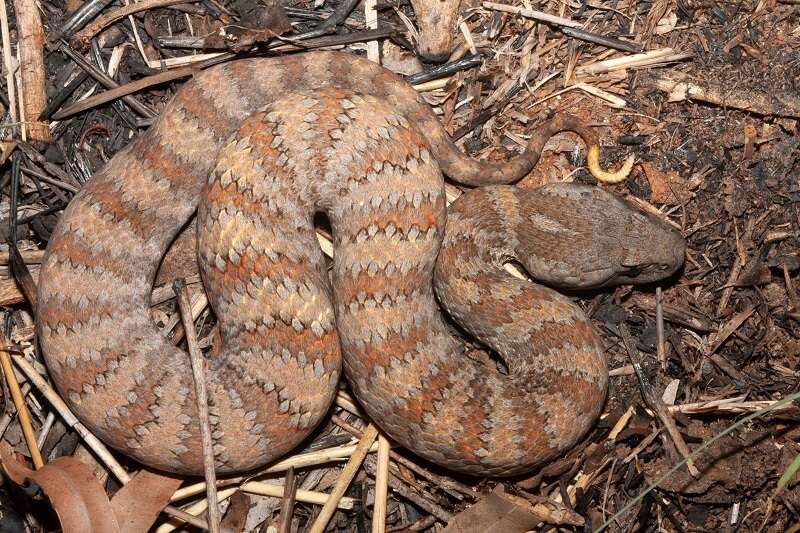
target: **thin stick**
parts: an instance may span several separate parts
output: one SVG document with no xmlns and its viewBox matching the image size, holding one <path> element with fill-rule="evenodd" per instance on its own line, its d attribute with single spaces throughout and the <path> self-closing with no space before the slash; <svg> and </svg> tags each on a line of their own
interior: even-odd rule
<svg viewBox="0 0 800 533">
<path fill-rule="evenodd" d="M 390 451 L 390 459 L 410 470 L 433 483 L 452 496 L 460 500 L 465 496 L 472 499 L 476 498 L 476 492 L 470 487 L 449 477 L 435 474 L 394 451 Z M 334 414 L 331 420 L 337 425 L 341 427 L 359 439 L 362 437 L 363 433 L 338 415 Z"/>
<path fill-rule="evenodd" d="M 71 49 L 68 45 L 62 43 L 60 50 L 70 57 L 77 65 L 91 76 L 102 85 L 108 89 L 114 89 L 120 86 L 118 83 L 104 72 L 90 63 L 80 54 Z M 157 114 L 147 106 L 137 100 L 130 95 L 126 95 L 121 97 L 131 108 L 144 117 L 149 118 L 155 118 Z"/>
<path fill-rule="evenodd" d="M 219 481 L 218 489 L 228 487 L 223 490 L 228 490 L 233 483 L 235 489 L 248 493 L 271 497 L 282 498 L 285 494 L 285 487 L 281 485 L 268 483 L 260 481 L 244 481 L 243 476 Z M 330 495 L 323 492 L 300 489 L 296 489 L 294 500 L 299 502 L 322 506 L 329 500 Z M 194 496 L 203 492 L 206 484 L 201 482 L 178 490 L 171 498 L 173 502 Z M 349 510 L 354 508 L 356 500 L 350 497 L 341 497 L 337 508 Z M 222 489 L 218 493 L 219 500 L 223 500 Z"/>
<path fill-rule="evenodd" d="M 183 323 L 195 385 L 196 398 L 198 410 L 201 441 L 203 453 L 204 475 L 206 482 L 206 491 L 208 502 L 208 528 L 213 533 L 219 533 L 221 520 L 216 489 L 216 476 L 214 468 L 214 455 L 209 420 L 208 402 L 203 359 L 202 354 L 197 342 L 196 333 L 192 316 L 192 312 L 185 283 L 182 279 L 178 279 L 172 284 L 177 297 L 180 313 Z"/>
<path fill-rule="evenodd" d="M 593 63 L 586 65 L 579 66 L 574 73 L 578 76 L 600 74 L 622 69 L 646 66 L 685 59 L 692 56 L 690 54 L 680 53 L 671 48 L 662 48 L 641 53 L 622 56 Z"/>
<path fill-rule="evenodd" d="M 282 498 L 285 493 L 285 487 L 280 485 L 276 485 L 255 481 L 249 481 L 240 486 L 240 490 L 248 493 L 272 497 Z M 324 505 L 331 499 L 330 495 L 323 492 L 300 489 L 295 489 L 294 493 L 296 501 L 317 505 Z M 356 500 L 349 497 L 340 497 L 336 508 L 349 510 L 354 508 Z"/>
<path fill-rule="evenodd" d="M 73 429 L 81 436 L 88 447 L 96 454 L 123 485 L 130 481 L 130 476 L 111 454 L 105 445 L 84 426 L 78 420 L 58 394 L 25 358 L 14 354 L 11 359 L 22 371 L 33 385 L 37 388 L 64 420 L 67 425 Z M 172 506 L 166 506 L 163 510 L 166 514 L 207 531 L 207 523 Z"/>
<path fill-rule="evenodd" d="M 364 434 L 355 451 L 348 462 L 343 469 L 330 495 L 330 499 L 323 507 L 319 515 L 308 532 L 310 533 L 323 533 L 326 527 L 336 510 L 338 501 L 344 493 L 355 475 L 378 434 L 378 430 L 374 424 L 370 423 L 368 427 L 365 429 Z"/>
<path fill-rule="evenodd" d="M 77 45 L 84 46 L 90 41 L 92 37 L 101 31 L 102 29 L 127 16 L 142 11 L 162 7 L 166 7 L 181 3 L 187 3 L 187 0 L 143 0 L 137 3 L 133 3 L 119 8 L 103 16 L 98 18 L 72 37 L 72 42 Z"/>
<path fill-rule="evenodd" d="M 33 462 L 36 469 L 40 468 L 44 465 L 38 445 L 35 433 L 32 426 L 27 406 L 25 403 L 23 394 L 14 374 L 8 351 L 0 349 L 0 361 L 13 402 L 17 412 L 20 425 Z M 4 335 L 0 332 L 0 346 L 5 347 L 7 343 Z"/>
<path fill-rule="evenodd" d="M 290 533 L 295 501 L 296 490 L 297 490 L 294 467 L 290 467 L 285 476 L 285 487 L 282 499 L 280 514 L 280 520 L 278 533 Z"/>
<path fill-rule="evenodd" d="M 485 8 L 519 15 L 528 18 L 554 25 L 575 28 L 581 28 L 583 24 L 573 20 L 548 14 L 541 11 L 491 2 L 483 2 L 482 4 Z"/>
<path fill-rule="evenodd" d="M 666 347 L 664 341 L 664 317 L 662 301 L 662 291 L 661 287 L 656 287 L 656 332 L 657 352 L 658 358 L 661 363 L 662 369 L 666 371 L 667 365 Z"/>
<path fill-rule="evenodd" d="M 378 437 L 378 443 L 377 466 L 375 480 L 375 497 L 373 510 L 372 527 L 372 533 L 385 533 L 385 527 L 387 508 L 389 469 L 389 463 L 390 445 L 388 440 L 382 433 Z"/>
<path fill-rule="evenodd" d="M 358 445 L 348 445 L 329 448 L 317 451 L 300 454 L 287 458 L 260 472 L 255 476 L 285 472 L 290 468 L 302 468 L 347 459 L 356 451 Z M 182 487 L 175 492 L 171 498 L 173 502 L 201 493 L 205 490 L 205 481 Z M 226 485 L 244 482 L 245 477 L 237 477 L 222 480 L 218 483 Z M 376 452 L 378 445 L 374 444 L 370 448 L 369 452 Z M 297 498 L 300 502 L 300 495 L 302 491 L 298 490 Z"/>
<path fill-rule="evenodd" d="M 636 359 L 635 345 L 625 324 L 620 324 L 619 330 L 623 340 L 623 344 L 633 365 L 637 376 L 644 401 L 658 416 L 678 451 L 686 461 L 688 471 L 696 479 L 700 474 L 693 461 L 691 453 L 676 425 L 674 419 L 659 395 L 655 393 L 651 384 L 641 369 L 641 365 Z"/>
</svg>

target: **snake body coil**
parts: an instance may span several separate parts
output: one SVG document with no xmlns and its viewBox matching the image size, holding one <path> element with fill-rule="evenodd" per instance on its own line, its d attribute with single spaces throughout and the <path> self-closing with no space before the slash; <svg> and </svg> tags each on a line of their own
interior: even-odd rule
<svg viewBox="0 0 800 533">
<path fill-rule="evenodd" d="M 593 135 L 570 118 L 557 119 L 535 135 L 525 153 L 506 164 L 491 165 L 470 160 L 456 149 L 427 105 L 401 79 L 368 61 L 338 53 L 312 53 L 284 58 L 240 60 L 204 71 L 185 84 L 151 129 L 114 157 L 72 200 L 52 237 L 39 279 L 38 334 L 54 382 L 77 416 L 105 442 L 150 466 L 183 474 L 202 474 L 202 457 L 192 375 L 187 355 L 168 341 L 153 324 L 149 311 L 152 282 L 163 253 L 198 208 L 198 257 L 204 284 L 220 326 L 222 349 L 205 361 L 214 454 L 218 473 L 252 469 L 284 455 L 306 437 L 329 410 L 344 359 L 344 371 L 369 416 L 400 444 L 441 465 L 472 474 L 507 475 L 523 472 L 571 447 L 598 417 L 606 394 L 607 374 L 601 346 L 587 318 L 570 300 L 543 286 L 509 276 L 502 267 L 510 258 L 518 261 L 537 279 L 555 286 L 594 287 L 616 282 L 649 281 L 672 273 L 683 260 L 683 240 L 671 228 L 597 188 L 559 184 L 532 190 L 495 185 L 470 191 L 446 211 L 442 174 L 471 185 L 510 183 L 531 170 L 546 139 L 556 131 L 568 128 L 591 140 Z M 437 296 L 453 318 L 502 357 L 507 368 L 469 359 L 443 319 L 432 290 L 434 271 Z M 313 215 L 326 212 L 335 236 L 335 259 L 330 278 L 315 237 Z"/>
</svg>

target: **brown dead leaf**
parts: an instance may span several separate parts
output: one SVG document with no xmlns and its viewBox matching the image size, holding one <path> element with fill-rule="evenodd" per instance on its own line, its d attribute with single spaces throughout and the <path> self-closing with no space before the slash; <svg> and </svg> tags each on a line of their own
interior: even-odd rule
<svg viewBox="0 0 800 533">
<path fill-rule="evenodd" d="M 148 531 L 157 518 L 163 508 L 168 504 L 171 497 L 180 486 L 183 480 L 176 477 L 171 477 L 145 470 L 141 470 L 124 486 L 115 494 L 111 501 L 111 506 L 119 524 L 121 533 L 136 533 Z"/>
<path fill-rule="evenodd" d="M 757 260 L 755 261 L 749 261 L 746 265 L 744 269 L 733 284 L 739 287 L 762 285 L 769 283 L 773 278 L 768 265 L 765 261 Z"/>
<path fill-rule="evenodd" d="M 120 532 L 120 528 L 105 491 L 87 466 L 74 457 L 66 456 L 55 459 L 37 471 L 31 470 L 17 461 L 13 449 L 4 441 L 0 446 L 0 457 L 5 473 L 16 483 L 21 485 L 31 481 L 39 485 L 50 501 L 57 514 L 63 530 L 68 533 L 76 532 L 101 531 L 111 533 Z"/>
<path fill-rule="evenodd" d="M 243 492 L 235 492 L 230 499 L 230 504 L 224 517 L 220 525 L 224 529 L 229 531 L 238 533 L 244 530 L 247 518 L 251 505 L 251 501 L 250 496 Z"/>
<path fill-rule="evenodd" d="M 59 518 L 64 533 L 95 531 L 107 533 L 143 533 L 149 530 L 160 512 L 168 503 L 171 496 L 180 485 L 182 480 L 141 470 L 109 501 L 105 491 L 88 466 L 75 457 L 67 456 L 57 458 L 38 470 L 31 470 L 18 461 L 11 446 L 4 442 L 0 446 L 0 461 L 6 474 L 16 483 L 21 485 L 30 481 L 36 483 L 49 499 Z"/>
<path fill-rule="evenodd" d="M 204 47 L 215 49 L 228 48 L 234 51 L 242 51 L 257 43 L 267 42 L 275 37 L 291 32 L 292 27 L 287 15 L 281 3 L 275 0 L 236 0 L 232 7 L 241 15 L 241 23 L 228 25 L 209 35 L 204 41 Z"/>
<path fill-rule="evenodd" d="M 647 163 L 641 163 L 651 188 L 651 195 L 650 200 L 652 203 L 673 205 L 683 203 L 689 199 L 690 195 L 685 179 L 672 172 L 664 172 Z"/>
<path fill-rule="evenodd" d="M 452 519 L 444 530 L 444 533 L 491 533 L 501 531 L 505 533 L 521 533 L 533 529 L 541 522 L 582 526 L 584 521 L 580 515 L 555 502 L 543 499 L 535 504 L 522 497 L 506 494 L 503 485 L 499 484 L 493 492 L 485 496 L 474 505 L 461 512 Z"/>
</svg>

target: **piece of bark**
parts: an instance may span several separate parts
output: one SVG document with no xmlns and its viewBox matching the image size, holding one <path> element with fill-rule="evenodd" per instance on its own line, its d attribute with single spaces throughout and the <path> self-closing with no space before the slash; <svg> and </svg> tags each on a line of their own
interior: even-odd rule
<svg viewBox="0 0 800 533">
<path fill-rule="evenodd" d="M 47 106 L 46 79 L 43 56 L 44 46 L 44 34 L 38 7 L 35 0 L 15 0 L 15 6 L 19 53 L 20 57 L 21 95 L 25 120 L 27 124 L 28 140 L 34 142 L 49 142 L 51 138 L 48 125 L 37 120 Z"/>
</svg>

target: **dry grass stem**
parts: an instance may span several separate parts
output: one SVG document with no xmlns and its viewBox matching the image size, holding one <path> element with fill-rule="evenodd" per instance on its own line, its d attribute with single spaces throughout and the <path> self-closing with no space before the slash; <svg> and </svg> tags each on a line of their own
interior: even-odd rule
<svg viewBox="0 0 800 533">
<path fill-rule="evenodd" d="M 531 9 L 492 2 L 483 2 L 482 6 L 487 9 L 520 15 L 521 16 L 554 25 L 575 28 L 581 28 L 584 24 L 563 17 L 551 15 L 543 12 Z"/>
<path fill-rule="evenodd" d="M 0 33 L 2 36 L 2 48 L 4 67 L 6 78 L 6 88 L 9 105 L 9 112 L 12 123 L 18 123 L 19 118 L 17 108 L 17 102 L 15 78 L 14 76 L 15 68 L 12 56 L 12 52 L 6 3 L 4 1 L 0 7 Z"/>
<path fill-rule="evenodd" d="M 372 523 L 372 533 L 385 533 L 388 491 L 390 443 L 384 435 L 378 434 L 378 443 L 377 464 L 375 480 L 375 494 Z"/>
<path fill-rule="evenodd" d="M 596 75 L 629 68 L 635 68 L 660 64 L 682 60 L 689 58 L 692 54 L 684 53 L 677 53 L 671 48 L 664 48 L 637 54 L 632 54 L 620 57 L 600 61 L 586 65 L 578 66 L 575 71 L 575 76 L 581 76 Z"/>
<path fill-rule="evenodd" d="M 8 344 L 4 334 L 0 333 L 0 345 L 4 349 L 0 349 L 0 362 L 17 414 L 28 449 L 35 468 L 38 469 L 45 465 L 41 455 L 26 403 L 13 369 L 8 351 L 5 348 Z"/>
</svg>

